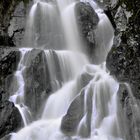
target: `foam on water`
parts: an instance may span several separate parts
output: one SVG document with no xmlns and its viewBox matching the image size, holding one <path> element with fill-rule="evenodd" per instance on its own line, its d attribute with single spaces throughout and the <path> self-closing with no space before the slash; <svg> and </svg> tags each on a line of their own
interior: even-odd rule
<svg viewBox="0 0 140 140">
<path fill-rule="evenodd" d="M 28 45 L 27 46 L 39 48 L 41 47 L 43 52 L 45 52 L 46 60 L 49 71 L 50 80 L 56 83 L 54 87 L 52 87 L 56 89 L 49 97 L 46 101 L 43 112 L 40 119 L 27 126 L 12 136 L 11 140 L 125 140 L 125 136 L 123 136 L 123 132 L 120 132 L 121 128 L 120 119 L 121 119 L 118 114 L 119 109 L 118 107 L 117 94 L 119 87 L 119 83 L 112 78 L 106 70 L 105 63 L 100 64 L 105 61 L 107 54 L 111 47 L 113 43 L 114 31 L 112 25 L 107 17 L 94 1 L 90 0 L 81 0 L 84 2 L 88 2 L 98 14 L 100 20 L 97 28 L 95 32 L 96 36 L 97 48 L 95 51 L 97 56 L 96 57 L 100 65 L 89 64 L 87 57 L 83 54 L 82 43 L 79 37 L 78 24 L 77 26 L 74 10 L 77 0 L 56 0 L 56 4 L 59 10 L 56 13 L 56 7 L 52 4 L 39 0 L 35 0 L 30 12 L 28 21 L 28 25 L 25 37 Z M 67 112 L 72 102 L 77 98 L 81 91 L 84 91 L 84 114 L 78 126 L 74 135 L 68 136 L 62 133 L 60 128 L 61 126 L 62 118 Z M 16 105 L 19 109 L 24 122 L 26 125 L 26 121 L 24 112 L 19 105 L 21 103 L 24 104 L 24 80 L 22 74 L 23 69 L 24 71 L 24 66 L 22 62 L 26 52 L 21 50 L 24 54 L 21 59 L 16 74 L 19 84 L 19 88 L 14 96 L 12 96 L 10 100 L 16 104 L 17 98 L 18 96 L 20 100 L 18 105 Z M 57 31 L 55 27 L 55 23 L 60 17 L 63 31 L 59 32 L 64 34 L 64 40 L 61 51 L 50 50 L 43 50 L 43 46 L 47 46 L 46 44 L 49 41 L 56 41 L 52 39 L 52 38 Z M 79 76 L 82 80 L 82 73 L 86 76 L 91 78 L 89 82 L 81 88 L 79 89 L 78 85 L 81 83 L 87 81 L 78 81 Z M 88 101 L 89 95 L 92 95 L 90 99 L 92 102 L 90 111 L 89 113 L 88 106 L 89 102 Z M 48 46 L 52 49 L 56 48 L 55 44 L 54 46 L 49 44 Z M 86 132 L 90 134 L 85 139 L 84 135 Z M 61 78 L 62 84 L 61 86 L 58 82 Z M 51 33 L 51 38 L 48 39 L 48 34 Z M 60 72 L 58 77 L 57 73 L 59 67 Z M 91 117 L 87 116 L 90 112 Z M 91 124 L 87 124 L 88 121 Z"/>
</svg>

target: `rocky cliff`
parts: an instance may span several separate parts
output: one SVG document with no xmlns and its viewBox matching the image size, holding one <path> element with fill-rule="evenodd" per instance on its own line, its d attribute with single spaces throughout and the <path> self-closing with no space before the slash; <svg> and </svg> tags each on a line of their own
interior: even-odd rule
<svg viewBox="0 0 140 140">
<path fill-rule="evenodd" d="M 139 0 L 132 0 L 134 1 L 126 0 L 103 0 L 103 2 L 97 0 L 98 3 L 108 16 L 115 30 L 114 44 L 111 50 L 108 55 L 107 60 L 107 67 L 110 71 L 110 74 L 116 77 L 119 82 L 126 82 L 130 84 L 133 94 L 131 95 L 129 90 L 125 84 L 121 84 L 118 94 L 124 114 L 128 122 L 128 130 L 130 135 L 127 140 L 138 140 L 140 136 L 140 117 L 135 118 L 137 111 L 133 111 L 136 105 L 139 110 L 140 90 L 140 39 L 140 27 L 139 29 L 140 21 L 140 4 Z M 30 6 L 31 0 L 1 0 L 0 3 L 0 121 L 0 139 L 11 132 L 17 131 L 23 124 L 22 123 L 21 117 L 16 107 L 10 102 L 8 100 L 10 92 L 8 90 L 9 84 L 17 67 L 20 57 L 20 52 L 15 48 L 20 46 L 22 43 L 24 34 L 26 18 L 26 14 Z M 85 45 L 90 48 L 86 48 L 87 52 L 91 57 L 94 52 L 95 42 L 95 35 L 94 30 L 99 22 L 99 18 L 95 12 L 88 4 L 78 3 L 76 7 L 77 17 L 78 24 L 80 25 L 81 37 L 85 39 Z M 43 84 L 43 89 L 38 89 L 42 95 L 44 95 L 43 91 L 45 91 L 45 95 L 50 92 L 51 88 L 49 87 L 45 89 Z M 28 104 L 28 105 L 34 109 L 38 107 L 34 104 Z M 28 66 L 27 71 L 31 69 L 36 70 L 34 67 Z M 66 121 L 72 118 L 67 118 L 67 115 L 63 118 L 65 122 Z M 31 90 L 27 84 L 27 94 Z M 36 100 L 36 96 L 40 96 L 37 93 L 33 96 Z M 71 129 L 73 132 L 73 125 L 71 128 L 67 128 L 68 130 Z M 30 83 L 31 85 L 34 81 L 34 78 Z M 65 124 L 66 126 L 62 125 L 62 128 L 67 126 L 66 122 Z M 36 53 L 40 56 L 41 52 Z M 79 96 L 79 99 L 82 95 L 82 92 Z M 38 68 L 35 74 L 38 73 Z M 80 114 L 78 117 L 81 118 Z M 27 77 L 29 75 L 24 75 Z M 38 81 L 38 79 L 35 80 Z M 41 97 L 38 98 L 41 99 Z"/>
<path fill-rule="evenodd" d="M 9 90 L 10 82 L 12 81 L 13 75 L 16 69 L 20 59 L 20 52 L 14 47 L 17 46 L 17 47 L 22 44 L 21 43 L 23 39 L 23 35 L 25 26 L 26 16 L 26 11 L 28 11 L 28 9 L 29 5 L 26 4 L 30 1 L 26 0 L 1 0 L 0 3 L 0 121 L 0 139 L 7 139 L 9 138 L 8 134 L 12 132 L 15 132 L 20 129 L 23 125 L 22 119 L 20 114 L 17 108 L 8 100 L 10 95 L 11 94 Z"/>
<path fill-rule="evenodd" d="M 26 14 L 30 6 L 29 2 L 30 3 L 32 3 L 32 0 L 28 1 L 30 0 L 1 0 L 0 3 L 0 46 L 17 46 L 21 45 L 21 44 L 23 37 L 25 26 L 26 18 Z"/>
<path fill-rule="evenodd" d="M 131 89 L 128 88 L 129 86 L 126 86 L 126 84 L 120 86 L 120 89 L 118 93 L 119 99 L 122 105 L 124 115 L 126 116 L 126 120 L 129 122 L 128 125 L 128 129 L 130 136 L 129 135 L 127 139 L 129 139 L 138 140 L 140 136 L 140 128 L 139 130 L 140 122 L 140 118 L 137 114 L 139 111 L 140 105 L 139 107 L 140 95 L 140 42 L 140 31 L 139 27 L 140 21 L 140 11 L 139 6 L 140 8 L 140 2 L 137 0 L 130 1 L 128 0 L 117 0 L 115 1 L 105 0 L 103 1 L 105 2 L 100 5 L 103 6 L 106 13 L 109 17 L 111 20 L 115 30 L 115 35 L 114 42 L 113 46 L 108 55 L 106 63 L 107 63 L 107 67 L 110 71 L 110 74 L 116 77 L 119 82 L 124 83 L 129 83 Z"/>
</svg>

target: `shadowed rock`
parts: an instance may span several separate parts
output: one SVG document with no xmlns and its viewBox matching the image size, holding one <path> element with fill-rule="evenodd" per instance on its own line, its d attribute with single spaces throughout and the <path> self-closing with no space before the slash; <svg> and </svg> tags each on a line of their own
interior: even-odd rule
<svg viewBox="0 0 140 140">
<path fill-rule="evenodd" d="M 19 51 L 15 49 L 16 50 L 7 49 L 6 51 L 6 48 L 3 52 L 2 56 L 1 54 L 2 57 L 0 59 L 0 87 L 1 91 L 4 91 L 2 92 L 6 94 L 2 94 L 2 98 L 3 100 L 7 100 L 9 98 L 9 94 L 11 91 L 10 92 L 8 91 L 11 84 L 11 83 L 13 76 L 13 75 L 17 68 L 19 61 L 20 57 L 20 53 Z M 5 91 L 7 92 L 4 92 Z"/>
<path fill-rule="evenodd" d="M 138 140 L 140 136 L 140 115 L 139 117 L 140 109 L 139 111 L 140 105 L 140 99 L 138 99 L 134 97 L 131 94 L 128 88 L 125 84 L 120 84 L 119 90 L 118 93 L 118 97 L 120 103 L 122 103 L 118 106 L 121 106 L 121 112 L 118 112 L 119 116 L 122 116 L 123 120 L 123 122 L 119 123 L 123 126 L 120 127 L 123 133 L 124 129 L 125 131 L 125 133 L 130 135 L 126 135 L 126 139 L 129 140 Z"/>
<path fill-rule="evenodd" d="M 7 135 L 2 138 L 0 140 L 10 140 L 11 136 L 9 135 Z"/>
<path fill-rule="evenodd" d="M 50 82 L 49 72 L 47 64 L 46 57 L 44 51 L 35 49 L 30 52 L 27 53 L 25 57 L 25 62 L 28 62 L 24 65 L 26 65 L 26 68 L 24 72 L 25 88 L 25 104 L 30 108 L 34 115 L 35 114 L 39 111 L 39 110 L 42 104 L 46 99 L 49 95 L 52 90 L 52 88 Z"/>
<path fill-rule="evenodd" d="M 8 49 L 4 56 L 0 59 L 0 78 L 3 79 L 14 72 L 16 70 L 20 57 L 20 52 L 18 51 L 13 50 L 13 51 L 9 49 L 9 51 Z"/>
<path fill-rule="evenodd" d="M 81 91 L 77 96 L 72 102 L 70 105 L 66 114 L 62 119 L 61 125 L 61 129 L 63 133 L 69 136 L 71 136 L 77 133 L 79 135 L 83 137 L 87 137 L 90 136 L 91 128 L 91 123 L 92 105 L 92 96 L 93 92 L 89 89 L 88 93 L 86 90 L 87 87 L 86 86 L 92 78 L 93 77 L 86 73 L 82 73 L 78 79 L 78 85 L 77 92 Z"/>
<path fill-rule="evenodd" d="M 68 110 L 66 115 L 64 116 L 62 120 L 61 129 L 63 132 L 64 133 L 67 135 L 74 135 L 76 132 L 78 125 L 84 114 L 84 109 L 83 111 L 84 105 L 84 92 L 83 92 L 78 96 L 77 96 L 71 104 Z"/>
<path fill-rule="evenodd" d="M 12 132 L 15 132 L 23 126 L 23 124 L 21 116 L 18 110 L 14 105 L 14 104 L 8 101 L 2 101 L 4 102 L 0 102 L 0 138 L 1 138 L 8 134 Z"/>
<path fill-rule="evenodd" d="M 97 14 L 94 10 L 88 3 L 79 2 L 76 4 L 75 11 L 76 9 L 76 14 L 77 22 L 79 27 L 79 31 L 80 29 L 82 40 L 83 38 L 85 42 L 85 46 L 86 44 L 87 48 L 84 49 L 88 52 L 88 54 L 92 55 L 91 54 L 93 53 L 95 45 L 95 35 L 94 31 L 96 28 L 98 24 L 99 20 L 99 18 Z"/>
</svg>

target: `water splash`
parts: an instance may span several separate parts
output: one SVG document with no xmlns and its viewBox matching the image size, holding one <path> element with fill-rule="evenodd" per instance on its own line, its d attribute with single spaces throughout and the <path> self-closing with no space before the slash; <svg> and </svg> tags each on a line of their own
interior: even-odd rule
<svg viewBox="0 0 140 140">
<path fill-rule="evenodd" d="M 54 32 L 56 33 L 58 27 L 57 26 L 57 22 L 55 20 L 56 16 L 57 17 L 56 13 L 56 9 L 55 8 L 52 4 L 44 2 L 45 1 L 37 1 L 32 7 L 30 11 L 29 16 L 27 21 L 27 25 L 25 34 L 25 38 L 23 44 L 25 46 L 31 47 L 34 48 L 49 48 L 50 46 L 53 47 L 52 44 L 50 44 L 49 43 L 51 40 L 51 43 L 53 42 L 52 37 Z"/>
<path fill-rule="evenodd" d="M 92 8 L 94 9 L 97 14 L 99 18 L 99 22 L 97 28 L 96 30 L 95 28 L 95 33 L 96 47 L 94 51 L 96 52 L 94 53 L 97 63 L 99 64 L 105 61 L 108 53 L 110 50 L 113 44 L 114 34 L 114 30 L 110 21 L 107 16 L 104 12 L 94 1 L 95 0 L 81 0 L 81 2 L 88 3 L 89 3 Z"/>
<path fill-rule="evenodd" d="M 64 37 L 62 48 L 65 50 L 71 50 L 69 51 L 64 51 L 42 50 L 46 54 L 47 65 L 49 70 L 50 80 L 56 82 L 56 89 L 58 90 L 53 92 L 46 101 L 46 102 L 42 116 L 39 120 L 20 130 L 19 132 L 12 136 L 11 140 L 80 140 L 124 140 L 122 134 L 120 131 L 120 125 L 119 118 L 117 113 L 119 109 L 117 101 L 117 94 L 119 85 L 109 74 L 106 69 L 105 64 L 97 65 L 88 65 L 89 63 L 88 59 L 81 53 L 83 53 L 81 40 L 80 40 L 74 11 L 76 0 L 56 0 L 56 4 L 60 12 L 55 12 L 56 8 L 51 4 L 44 1 L 39 0 L 35 0 L 29 16 L 29 22 L 26 33 L 25 38 L 27 38 L 28 46 L 33 48 L 34 46 L 43 48 L 48 41 L 52 41 L 54 40 L 47 37 L 50 32 L 55 32 L 50 36 L 53 37 L 56 32 L 56 28 L 54 28 L 55 21 L 59 18 L 61 19 L 62 27 L 60 30 Z M 96 32 L 97 50 L 95 50 L 98 56 L 97 58 L 100 63 L 105 61 L 106 56 L 111 47 L 113 42 L 114 32 L 110 22 L 107 17 L 103 12 L 97 5 L 96 3 L 90 0 L 86 0 L 93 8 L 97 13 L 100 19 Z M 65 116 L 73 118 L 72 114 L 68 116 L 67 113 L 71 108 L 71 107 L 76 100 L 81 94 L 82 92 L 83 96 L 83 105 L 79 106 L 82 107 L 82 116 L 79 121 L 78 127 L 72 129 L 76 130 L 74 134 L 68 135 L 62 132 L 62 128 L 60 128 L 63 122 L 63 116 Z M 57 81 L 61 79 L 62 81 L 61 87 Z M 57 73 L 59 67 L 60 70 L 59 77 L 58 77 Z M 51 44 L 49 44 L 52 49 L 56 48 Z M 77 108 L 77 106 L 74 106 L 73 109 Z M 21 116 L 23 113 L 21 110 Z M 25 86 L 21 84 L 21 86 Z"/>
<path fill-rule="evenodd" d="M 66 41 L 66 47 L 71 50 L 80 52 L 79 51 L 83 52 L 82 48 L 82 44 L 81 42 L 79 33 L 76 20 L 75 13 L 75 4 L 76 4 L 74 0 L 70 1 L 65 1 L 64 3 L 64 0 L 60 0 L 60 1 L 58 0 L 57 2 L 59 7 L 62 23 L 64 30 L 65 37 Z"/>
<path fill-rule="evenodd" d="M 14 73 L 15 79 L 17 79 L 18 88 L 14 95 L 10 96 L 9 100 L 15 104 L 15 105 L 18 109 L 21 115 L 25 126 L 28 126 L 26 125 L 30 122 L 31 114 L 31 113 L 27 106 L 24 105 L 25 101 L 24 103 L 24 86 L 25 84 L 23 76 L 23 72 L 26 66 L 24 59 L 25 54 L 30 51 L 31 51 L 31 49 L 27 49 L 24 48 L 20 49 L 21 55 L 20 62 L 19 62 L 17 70 L 15 74 Z"/>
</svg>

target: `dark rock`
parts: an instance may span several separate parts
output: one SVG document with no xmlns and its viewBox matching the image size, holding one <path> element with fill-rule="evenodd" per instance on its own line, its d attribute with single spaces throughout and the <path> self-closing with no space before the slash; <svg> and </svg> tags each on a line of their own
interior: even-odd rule
<svg viewBox="0 0 140 140">
<path fill-rule="evenodd" d="M 20 52 L 15 50 L 11 51 L 13 50 L 7 50 L 7 54 L 1 58 L 0 63 L 0 76 L 1 80 L 5 78 L 9 75 L 13 73 L 17 68 L 20 57 Z"/>
<path fill-rule="evenodd" d="M 25 64 L 25 69 L 23 73 L 24 77 L 25 87 L 25 104 L 32 110 L 30 111 L 34 113 L 32 114 L 39 114 L 36 112 L 40 111 L 41 107 L 51 93 L 54 92 L 60 88 L 61 88 L 62 84 L 66 82 L 67 81 L 71 80 L 69 75 L 71 75 L 71 73 L 68 73 L 66 78 L 63 77 L 63 72 L 64 72 L 61 67 L 61 59 L 62 59 L 56 51 L 50 50 L 46 52 L 42 50 L 38 49 L 33 49 L 25 54 L 24 59 Z M 79 86 L 81 90 L 81 88 L 83 87 Z M 64 59 L 68 59 L 66 58 L 64 57 Z M 67 69 L 66 67 L 66 71 L 68 71 Z"/>
<path fill-rule="evenodd" d="M 28 11 L 28 7 L 29 3 L 30 0 L 1 0 L 0 3 L 0 46 L 15 46 L 21 45 L 21 44 L 23 37 L 25 25 L 26 12 Z M 28 2 L 28 6 L 27 4 Z"/>
<path fill-rule="evenodd" d="M 124 127 L 121 127 L 123 133 L 125 130 L 126 138 L 128 140 L 138 140 L 140 136 L 140 118 L 139 113 L 140 103 L 140 99 L 138 99 L 134 97 L 133 96 L 132 92 L 128 84 L 120 84 L 120 87 L 118 93 L 119 102 L 121 103 L 122 112 L 119 113 L 119 115 L 123 116 L 124 119 L 121 125 Z M 125 125 L 122 125 L 123 124 Z"/>
<path fill-rule="evenodd" d="M 2 101 L 4 102 L 0 102 L 0 121 L 1 119 L 0 124 L 0 138 L 1 138 L 8 134 L 12 132 L 14 132 L 21 128 L 23 125 L 22 119 L 20 114 L 18 110 L 14 105 L 14 104 L 8 101 Z"/>
<path fill-rule="evenodd" d="M 1 102 L 7 98 L 3 98 L 6 96 L 8 99 L 7 95 L 8 96 L 2 87 L 0 87 L 0 102 Z"/>
<path fill-rule="evenodd" d="M 78 132 L 78 136 L 79 135 L 83 137 L 86 137 L 90 136 L 91 128 L 91 122 L 92 104 L 92 94 L 93 92 L 89 90 L 88 92 L 85 92 L 87 87 L 86 86 L 93 77 L 87 73 L 85 72 L 83 72 L 79 77 L 77 80 L 77 93 L 79 93 L 75 98 L 70 105 L 66 114 L 62 119 L 61 126 L 61 128 L 62 132 L 68 136 L 71 136 Z M 85 100 L 86 97 L 86 102 Z M 81 125 L 80 123 L 81 121 Z"/>
<path fill-rule="evenodd" d="M 32 4 L 31 0 L 30 1 L 28 4 L 26 4 L 23 2 L 22 1 L 18 4 L 17 5 L 15 8 L 13 13 L 11 17 L 8 29 L 8 34 L 12 40 L 15 46 L 19 46 L 23 45 L 25 31 L 26 23 L 27 15 L 25 15 L 29 12 L 29 8 L 30 8 Z"/>
<path fill-rule="evenodd" d="M 131 87 L 138 86 L 139 86 L 140 76 L 140 53 L 139 55 L 140 50 L 139 46 L 135 45 L 132 47 L 125 44 L 119 44 L 121 45 L 117 47 L 113 47 L 109 53 L 107 59 L 107 67 L 110 71 L 111 75 L 115 75 L 118 80 L 121 81 L 129 82 L 131 86 L 132 84 L 133 86 Z M 134 94 L 138 97 L 138 93 L 136 91 Z"/>
<path fill-rule="evenodd" d="M 125 0 L 127 1 L 120 0 L 119 2 L 118 0 L 114 3 L 113 3 L 109 0 L 104 0 L 104 4 L 110 11 L 112 16 L 114 16 L 114 21 L 116 25 L 115 37 L 114 41 L 114 45 L 108 55 L 107 60 L 107 66 L 109 70 L 110 70 L 112 75 L 115 75 L 118 80 L 121 81 L 125 81 L 129 83 L 130 83 L 133 93 L 135 97 L 140 98 L 140 91 L 139 93 L 140 85 L 139 83 L 140 79 L 140 73 L 139 75 L 140 69 L 140 57 L 139 53 L 140 49 L 140 46 L 139 41 L 140 43 L 139 18 L 140 17 L 139 8 L 140 2 L 137 0 L 131 1 Z"/>
<path fill-rule="evenodd" d="M 124 0 L 116 0 L 113 4 L 111 0 L 103 0 L 104 4 L 104 8 L 109 10 L 111 14 L 114 18 L 114 22 L 116 26 L 115 31 L 114 45 L 108 55 L 107 60 L 107 67 L 110 71 L 111 75 L 114 75 L 117 79 L 117 80 L 121 82 L 128 82 L 132 91 L 131 96 L 125 88 L 120 87 L 119 99 L 120 99 L 122 106 L 122 112 L 125 114 L 127 122 L 126 122 L 128 129 L 126 133 L 128 135 L 126 139 L 131 140 L 131 139 L 136 140 L 138 140 L 140 136 L 140 129 L 139 131 L 140 120 L 139 116 L 135 108 L 137 105 L 138 111 L 140 107 L 139 105 L 140 95 L 140 53 L 139 55 L 140 49 L 140 30 L 139 26 L 140 22 L 139 17 L 140 19 L 139 5 L 140 7 L 140 1 L 136 0 L 131 1 L 127 0 L 123 1 Z"/>
<path fill-rule="evenodd" d="M 20 52 L 16 49 L 3 49 L 3 52 L 0 59 L 0 89 L 3 93 L 2 96 L 2 100 L 7 100 L 9 97 L 8 91 L 12 80 L 13 76 L 14 73 L 17 68 L 19 62 L 20 56 Z"/>
<path fill-rule="evenodd" d="M 104 10 L 104 12 L 107 16 L 112 24 L 113 28 L 116 29 L 116 23 L 115 23 L 113 15 L 112 15 L 110 10 L 109 9 L 105 9 L 107 10 Z"/>
<path fill-rule="evenodd" d="M 61 128 L 62 132 L 69 136 L 73 135 L 78 131 L 79 131 L 79 135 L 81 135 L 83 137 L 88 137 L 90 135 L 91 120 L 92 104 L 92 94 L 88 93 L 90 94 L 86 95 L 86 93 L 84 89 L 72 102 L 66 114 L 63 118 L 61 124 Z M 77 130 L 80 122 L 83 119 L 81 118 L 85 119 L 86 123 L 82 124 L 81 125 L 79 129 L 80 130 Z M 87 103 L 87 105 L 84 100 L 85 100 L 85 96 L 87 96 Z M 87 107 L 86 113 L 85 110 L 85 103 Z M 84 117 L 86 118 L 83 118 Z"/>
<path fill-rule="evenodd" d="M 62 120 L 61 127 L 62 132 L 68 135 L 72 135 L 75 134 L 79 123 L 82 118 L 84 114 L 84 92 L 82 92 L 78 97 L 74 99 L 74 100 L 71 104 L 68 110 L 66 115 L 64 116 Z"/>
<path fill-rule="evenodd" d="M 93 77 L 93 76 L 89 74 L 87 70 L 83 72 L 79 75 L 79 76 L 77 80 L 77 89 L 79 93 L 81 89 L 87 85 L 88 85 L 88 84 Z"/>
<path fill-rule="evenodd" d="M 7 35 L 3 35 L 5 36 L 0 36 L 0 46 L 14 46 L 14 44 L 12 38 L 11 38 Z"/>
<path fill-rule="evenodd" d="M 91 53 L 92 55 L 94 50 L 95 44 L 95 35 L 94 31 L 96 28 L 98 24 L 99 20 L 99 18 L 97 14 L 94 10 L 88 3 L 78 2 L 76 5 L 75 11 L 76 9 L 76 14 L 77 22 L 79 26 L 79 31 L 80 29 L 82 39 L 84 39 L 85 43 L 85 44 L 87 47 L 88 48 L 84 48 L 91 57 Z"/>
<path fill-rule="evenodd" d="M 43 103 L 47 98 L 52 91 L 52 88 L 50 82 L 50 78 L 47 63 L 46 57 L 44 51 L 35 49 L 26 54 L 25 58 L 28 58 L 25 71 L 24 71 L 25 89 L 25 104 L 30 108 L 34 115 L 33 116 L 38 112 L 41 107 L 41 106 Z"/>
<path fill-rule="evenodd" d="M 12 135 L 7 135 L 2 138 L 0 140 L 10 140 L 11 136 Z"/>
</svg>

